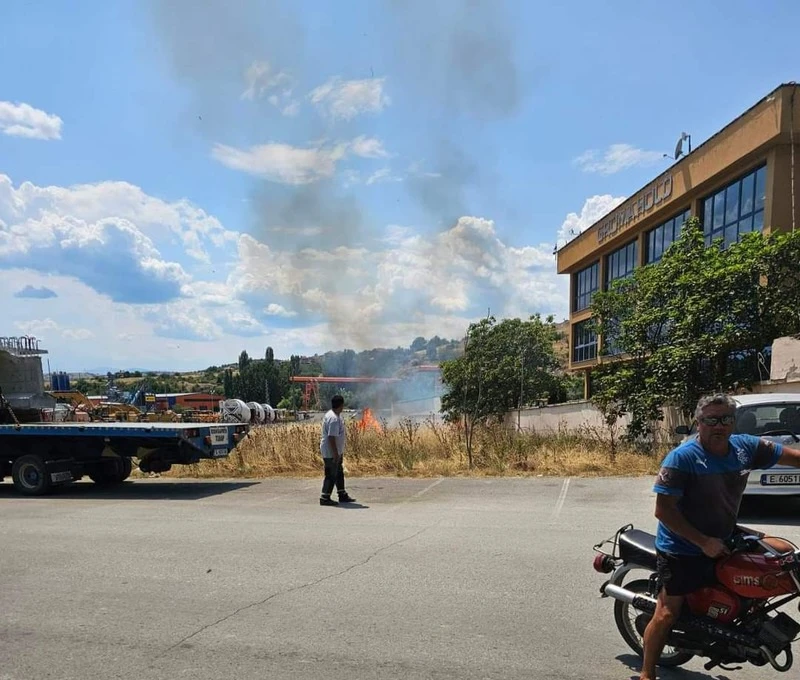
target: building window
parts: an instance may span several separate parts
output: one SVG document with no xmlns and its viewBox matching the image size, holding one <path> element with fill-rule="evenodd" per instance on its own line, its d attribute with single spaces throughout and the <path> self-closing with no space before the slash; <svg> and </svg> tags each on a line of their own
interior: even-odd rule
<svg viewBox="0 0 800 680">
<path fill-rule="evenodd" d="M 611 253 L 606 258 L 605 281 L 605 289 L 608 290 L 611 283 L 615 280 L 627 277 L 634 271 L 637 263 L 637 241 L 634 240 Z"/>
<path fill-rule="evenodd" d="M 573 301 L 573 311 L 580 311 L 589 307 L 594 293 L 598 290 L 599 262 L 595 263 L 580 271 L 574 275 L 574 289 L 575 293 Z"/>
<path fill-rule="evenodd" d="M 686 220 L 691 216 L 691 211 L 687 210 L 647 232 L 646 237 L 646 250 L 645 252 L 646 264 L 657 262 L 659 261 L 672 243 L 679 237 L 681 229 Z"/>
<path fill-rule="evenodd" d="M 738 241 L 742 234 L 752 231 L 759 231 L 763 229 L 766 188 L 766 165 L 763 165 L 703 200 L 703 227 L 706 245 L 710 245 L 714 239 L 721 237 L 725 248 Z"/>
<path fill-rule="evenodd" d="M 572 362 L 578 362 L 587 361 L 595 358 L 597 350 L 597 340 L 595 332 L 588 327 L 592 320 L 587 320 L 577 323 L 573 327 L 573 339 Z"/>
</svg>

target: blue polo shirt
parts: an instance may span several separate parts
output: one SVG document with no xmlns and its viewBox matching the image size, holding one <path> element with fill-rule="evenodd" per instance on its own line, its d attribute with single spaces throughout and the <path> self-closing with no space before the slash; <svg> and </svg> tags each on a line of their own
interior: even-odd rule
<svg viewBox="0 0 800 680">
<path fill-rule="evenodd" d="M 687 441 L 671 451 L 664 459 L 653 488 L 656 493 L 681 497 L 677 506 L 689 522 L 705 535 L 722 539 L 730 538 L 735 528 L 742 496 L 751 470 L 774 467 L 782 453 L 782 445 L 753 435 L 735 434 L 730 437 L 727 456 L 718 456 L 707 453 L 697 438 Z M 656 547 L 663 552 L 680 555 L 699 555 L 703 552 L 698 546 L 681 537 L 659 522 L 656 537 Z"/>
</svg>

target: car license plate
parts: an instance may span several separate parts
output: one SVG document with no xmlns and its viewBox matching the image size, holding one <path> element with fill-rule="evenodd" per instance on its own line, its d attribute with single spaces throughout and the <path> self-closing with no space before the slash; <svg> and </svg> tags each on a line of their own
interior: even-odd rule
<svg viewBox="0 0 800 680">
<path fill-rule="evenodd" d="M 210 430 L 212 441 L 212 446 L 227 445 L 228 443 L 229 431 L 228 427 L 212 426 Z"/>
<path fill-rule="evenodd" d="M 771 474 L 763 474 L 761 477 L 761 485 L 791 485 L 800 484 L 800 473 L 786 473 L 782 474 L 776 473 Z"/>
<path fill-rule="evenodd" d="M 221 448 L 223 449 L 214 449 L 212 453 L 213 457 L 215 458 L 224 457 L 228 455 L 230 451 L 226 448 Z"/>
</svg>

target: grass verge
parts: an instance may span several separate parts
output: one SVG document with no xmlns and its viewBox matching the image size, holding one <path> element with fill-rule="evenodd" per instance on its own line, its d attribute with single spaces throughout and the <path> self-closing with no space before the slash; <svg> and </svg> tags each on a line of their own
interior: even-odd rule
<svg viewBox="0 0 800 680">
<path fill-rule="evenodd" d="M 423 424 L 407 420 L 392 428 L 361 431 L 355 422 L 348 422 L 345 464 L 347 475 L 357 477 L 380 476 L 428 477 L 451 476 L 633 476 L 655 474 L 667 449 L 661 446 L 655 452 L 643 453 L 621 444 L 612 445 L 592 432 L 576 433 L 560 432 L 546 435 L 533 432 L 518 433 L 498 425 L 476 430 L 473 447 L 473 464 L 470 468 L 463 434 L 458 427 L 429 421 Z M 205 460 L 193 465 L 177 466 L 161 476 L 174 477 L 219 478 L 314 477 L 320 476 L 322 467 L 319 451 L 320 425 L 289 424 L 254 428 L 226 459 Z"/>
</svg>

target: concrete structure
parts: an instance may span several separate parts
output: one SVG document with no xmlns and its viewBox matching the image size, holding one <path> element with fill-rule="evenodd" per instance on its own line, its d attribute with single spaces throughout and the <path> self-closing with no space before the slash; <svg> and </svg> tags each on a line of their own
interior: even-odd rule
<svg viewBox="0 0 800 680">
<path fill-rule="evenodd" d="M 690 215 L 701 218 L 707 242 L 721 235 L 727 244 L 735 242 L 742 233 L 754 230 L 788 230 L 797 227 L 797 202 L 800 198 L 800 175 L 795 166 L 800 157 L 800 97 L 796 83 L 780 86 L 716 134 L 675 163 L 667 170 L 558 251 L 557 272 L 570 275 L 570 369 L 587 373 L 599 361 L 598 340 L 587 326 L 593 292 L 605 289 L 615 280 L 629 275 L 635 267 L 658 261 L 671 242 L 677 238 L 682 224 Z"/>
<path fill-rule="evenodd" d="M 30 409 L 54 408 L 56 401 L 52 396 L 46 395 L 41 358 L 47 351 L 39 348 L 39 342 L 33 337 L 24 336 L 20 337 L 0 337 L 0 389 L 13 408 Z"/>
</svg>

